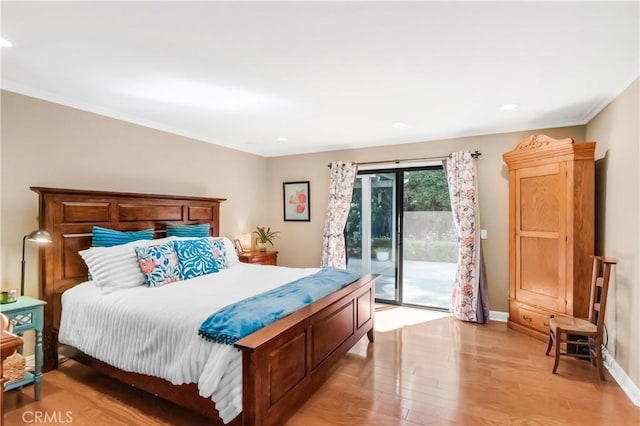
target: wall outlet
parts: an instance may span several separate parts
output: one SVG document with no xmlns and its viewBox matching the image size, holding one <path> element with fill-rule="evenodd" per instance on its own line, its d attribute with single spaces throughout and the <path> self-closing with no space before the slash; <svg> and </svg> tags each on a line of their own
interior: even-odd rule
<svg viewBox="0 0 640 426">
<path fill-rule="evenodd" d="M 485 229 L 481 229 L 481 234 L 480 232 L 481 239 L 485 240 L 485 239 L 489 238 L 487 236 L 487 230 Z"/>
</svg>

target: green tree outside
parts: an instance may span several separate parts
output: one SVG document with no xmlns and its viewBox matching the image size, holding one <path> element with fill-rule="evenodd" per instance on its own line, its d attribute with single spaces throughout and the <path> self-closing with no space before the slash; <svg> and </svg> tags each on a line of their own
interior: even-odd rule
<svg viewBox="0 0 640 426">
<path fill-rule="evenodd" d="M 444 170 L 431 170 L 427 171 L 409 171 L 405 173 L 404 196 L 404 207 L 406 211 L 447 211 L 451 210 L 447 179 Z"/>
<path fill-rule="evenodd" d="M 427 170 L 408 171 L 404 172 L 404 210 L 414 212 L 451 211 L 446 175 L 443 169 Z M 371 197 L 371 238 L 390 237 L 392 231 L 393 191 L 390 186 L 382 185 L 373 185 Z M 362 232 L 361 228 L 362 200 L 361 188 L 355 187 L 353 193 L 351 208 L 348 217 L 345 232 L 347 239 L 348 256 L 360 257 L 361 236 Z M 434 234 L 427 232 L 422 236 L 418 237 L 416 244 L 425 244 L 424 239 L 437 241 L 442 239 L 449 240 L 448 236 Z M 413 252 L 412 237 L 407 235 L 406 244 L 406 252 Z M 375 181 L 380 183 L 392 177 L 383 174 L 376 176 Z"/>
</svg>

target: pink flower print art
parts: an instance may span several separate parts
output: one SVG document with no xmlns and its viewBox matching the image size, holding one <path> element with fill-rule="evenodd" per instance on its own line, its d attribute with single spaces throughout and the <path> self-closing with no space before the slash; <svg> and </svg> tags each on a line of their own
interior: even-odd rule
<svg viewBox="0 0 640 426">
<path fill-rule="evenodd" d="M 284 221 L 310 221 L 310 205 L 309 182 L 288 182 L 283 184 L 284 216 Z"/>
<path fill-rule="evenodd" d="M 289 201 L 289 204 L 294 205 L 295 205 L 295 209 L 296 213 L 301 214 L 305 213 L 307 197 L 303 192 L 299 191 L 295 194 L 291 194 Z"/>
</svg>

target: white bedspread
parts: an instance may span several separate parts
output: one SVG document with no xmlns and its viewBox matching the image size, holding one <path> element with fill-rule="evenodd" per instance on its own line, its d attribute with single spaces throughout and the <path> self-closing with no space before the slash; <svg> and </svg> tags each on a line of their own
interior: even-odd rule
<svg viewBox="0 0 640 426">
<path fill-rule="evenodd" d="M 138 287 L 104 294 L 91 282 L 80 284 L 65 292 L 62 297 L 62 314 L 58 341 L 77 348 L 87 354 L 122 370 L 160 377 L 174 384 L 197 383 L 201 397 L 211 397 L 224 422 L 228 423 L 242 411 L 242 367 L 240 351 L 232 346 L 209 342 L 198 336 L 199 326 L 208 316 L 227 305 L 318 271 L 317 268 L 288 268 L 272 266 L 262 266 L 240 263 L 216 273 L 156 288 Z"/>
</svg>

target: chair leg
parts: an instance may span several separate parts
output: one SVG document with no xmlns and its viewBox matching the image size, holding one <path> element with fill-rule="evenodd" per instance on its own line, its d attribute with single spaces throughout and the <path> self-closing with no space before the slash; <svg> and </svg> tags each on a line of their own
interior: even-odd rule
<svg viewBox="0 0 640 426">
<path fill-rule="evenodd" d="M 560 329 L 556 329 L 555 338 L 555 355 L 554 366 L 552 371 L 555 375 L 559 362 L 560 356 L 560 349 L 562 337 L 562 332 Z"/>
<path fill-rule="evenodd" d="M 549 355 L 551 348 L 553 344 L 553 341 L 552 332 L 550 329 L 548 339 L 548 346 L 545 355 Z"/>
<path fill-rule="evenodd" d="M 603 362 L 602 347 L 601 343 L 599 338 L 595 338 L 595 347 L 594 349 L 596 353 L 596 360 L 598 372 L 601 380 L 603 381 L 607 380 L 605 378 Z"/>
<path fill-rule="evenodd" d="M 589 337 L 588 340 L 590 344 L 591 345 L 587 348 L 589 349 L 590 363 L 593 366 L 597 368 L 598 366 L 598 362 L 596 350 L 597 342 L 595 337 Z"/>
</svg>

